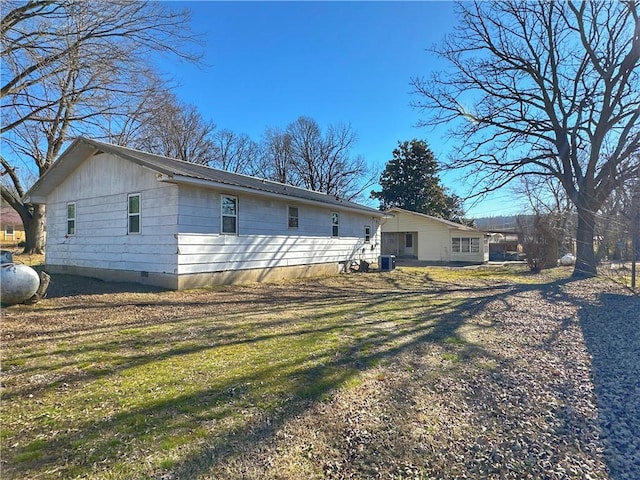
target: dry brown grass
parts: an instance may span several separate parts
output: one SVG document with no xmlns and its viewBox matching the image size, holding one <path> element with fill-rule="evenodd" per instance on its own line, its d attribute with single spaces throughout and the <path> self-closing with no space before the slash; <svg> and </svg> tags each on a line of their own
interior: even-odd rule
<svg viewBox="0 0 640 480">
<path fill-rule="evenodd" d="M 580 326 L 584 315 L 630 308 L 629 315 L 639 310 L 638 298 L 596 279 L 572 282 L 562 268 L 535 277 L 521 270 L 408 268 L 386 273 L 357 274 L 280 284 L 237 286 L 185 292 L 165 292 L 137 286 L 58 276 L 53 277 L 49 298 L 33 306 L 15 306 L 3 311 L 2 346 L 3 385 L 2 478 L 315 479 L 418 478 L 608 478 L 606 444 L 602 442 L 588 347 Z"/>
</svg>

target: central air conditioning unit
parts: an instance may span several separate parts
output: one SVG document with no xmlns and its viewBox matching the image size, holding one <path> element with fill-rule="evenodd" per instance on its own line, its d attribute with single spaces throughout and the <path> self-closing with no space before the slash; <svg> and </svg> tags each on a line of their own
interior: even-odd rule
<svg viewBox="0 0 640 480">
<path fill-rule="evenodd" d="M 383 255 L 379 257 L 379 267 L 381 271 L 390 271 L 395 269 L 396 263 L 396 257 L 393 255 Z"/>
</svg>

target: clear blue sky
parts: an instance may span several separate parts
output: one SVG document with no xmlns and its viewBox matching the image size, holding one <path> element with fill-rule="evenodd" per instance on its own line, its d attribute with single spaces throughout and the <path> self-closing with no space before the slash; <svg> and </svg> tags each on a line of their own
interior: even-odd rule
<svg viewBox="0 0 640 480">
<path fill-rule="evenodd" d="M 175 7 L 187 7 L 192 11 L 194 32 L 204 35 L 206 45 L 205 68 L 200 69 L 179 63 L 171 74 L 180 85 L 176 92 L 181 100 L 196 105 L 206 120 L 213 120 L 218 127 L 246 134 L 258 142 L 266 127 L 285 127 L 301 115 L 313 118 L 324 128 L 330 124 L 348 123 L 359 136 L 352 154 L 362 154 L 367 162 L 381 169 L 391 157 L 397 142 L 417 138 L 426 140 L 438 158 L 444 160 L 452 145 L 446 138 L 446 129 L 428 131 L 415 126 L 421 114 L 410 106 L 412 99 L 410 80 L 443 67 L 426 49 L 442 39 L 455 25 L 454 3 L 447 2 L 220 2 L 176 2 Z M 470 217 L 517 213 L 523 209 L 510 200 L 510 192 L 502 191 L 494 198 L 467 209 Z M 463 197 L 469 190 L 456 173 L 442 176 L 444 185 Z"/>
</svg>

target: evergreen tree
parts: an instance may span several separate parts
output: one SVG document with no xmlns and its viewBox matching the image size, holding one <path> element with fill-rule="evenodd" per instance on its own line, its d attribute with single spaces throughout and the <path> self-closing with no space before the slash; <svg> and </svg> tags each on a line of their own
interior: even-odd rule
<svg viewBox="0 0 640 480">
<path fill-rule="evenodd" d="M 371 191 L 371 197 L 380 200 L 380 210 L 394 207 L 456 221 L 461 221 L 464 214 L 462 209 L 461 200 L 457 195 L 448 195 L 446 189 L 440 184 L 440 180 L 437 174 L 438 164 L 432 152 L 425 141 L 414 139 L 410 141 L 398 142 L 398 148 L 394 149 L 392 158 L 387 164 L 380 178 L 381 192 Z"/>
</svg>

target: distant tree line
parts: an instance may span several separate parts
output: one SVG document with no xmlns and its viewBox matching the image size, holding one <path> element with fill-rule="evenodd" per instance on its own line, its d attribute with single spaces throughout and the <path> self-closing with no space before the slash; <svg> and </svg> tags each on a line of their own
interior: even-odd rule
<svg viewBox="0 0 640 480">
<path fill-rule="evenodd" d="M 250 175 L 354 200 L 375 183 L 377 174 L 365 161 L 364 157 L 352 154 L 358 136 L 351 126 L 342 124 L 329 125 L 324 131 L 314 118 L 301 116 L 284 127 L 267 127 L 260 139 L 256 140 L 244 133 L 239 133 L 226 129 L 217 129 L 213 121 L 206 121 L 194 106 L 182 103 L 173 95 L 164 93 L 154 104 L 163 106 L 160 111 L 150 114 L 146 112 L 138 118 L 132 118 L 126 126 L 128 130 L 110 133 L 111 141 L 153 153 L 209 166 L 231 172 Z"/>
</svg>

